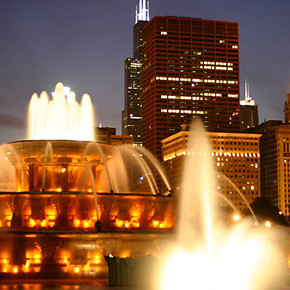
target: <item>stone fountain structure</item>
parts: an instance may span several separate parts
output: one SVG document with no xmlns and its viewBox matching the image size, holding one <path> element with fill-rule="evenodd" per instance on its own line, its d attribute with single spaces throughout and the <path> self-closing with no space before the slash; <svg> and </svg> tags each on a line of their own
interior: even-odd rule
<svg viewBox="0 0 290 290">
<path fill-rule="evenodd" d="M 37 278 L 41 277 L 72 278 L 107 277 L 108 268 L 104 256 L 137 257 L 156 253 L 158 240 L 166 239 L 175 225 L 175 204 L 163 172 L 153 157 L 146 151 L 127 146 L 115 147 L 95 142 L 93 136 L 94 116 L 90 98 L 86 93 L 79 105 L 73 93 L 61 83 L 57 83 L 52 101 L 45 92 L 32 96 L 29 108 L 28 140 L 14 142 L 2 145 L 0 151 L 0 278 Z M 152 175 L 160 173 L 165 185 L 162 194 Z"/>
</svg>

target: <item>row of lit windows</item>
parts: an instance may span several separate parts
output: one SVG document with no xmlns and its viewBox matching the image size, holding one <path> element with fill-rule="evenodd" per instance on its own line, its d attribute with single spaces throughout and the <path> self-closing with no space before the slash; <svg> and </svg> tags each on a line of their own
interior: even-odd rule
<svg viewBox="0 0 290 290">
<path fill-rule="evenodd" d="M 225 62 L 217 62 L 211 61 L 213 62 L 207 61 L 201 61 L 200 63 L 205 65 L 209 65 L 224 66 L 233 66 L 233 63 Z"/>
<path fill-rule="evenodd" d="M 161 95 L 161 98 L 164 99 L 174 99 L 193 100 L 202 100 L 202 98 L 186 96 L 182 96 L 174 98 L 174 95 L 173 97 L 169 96 L 171 97 L 165 95 Z M 204 96 L 222 97 L 222 94 L 218 93 L 205 93 Z M 239 98 L 239 95 L 237 94 L 226 94 L 228 95 L 224 95 L 224 97 L 235 98 Z M 174 90 L 179 90 L 179 88 L 176 88 L 172 87 L 169 89 Z M 159 88 L 163 88 L 161 87 L 156 87 Z M 223 105 L 225 104 L 220 104 Z"/>
<path fill-rule="evenodd" d="M 233 71 L 233 68 L 232 67 L 228 67 L 214 66 L 201 66 L 198 68 L 204 69 L 215 70 L 213 69 L 220 70 L 226 70 Z"/>
<path fill-rule="evenodd" d="M 186 110 L 170 109 L 160 109 L 161 113 L 174 113 L 189 114 L 199 114 L 201 115 L 209 113 L 207 112 L 209 111 L 190 110 Z"/>
<path fill-rule="evenodd" d="M 196 97 L 186 96 L 167 95 L 161 95 L 161 99 L 178 100 L 178 99 L 183 100 L 207 100 L 207 98 L 204 98 L 200 96 Z M 222 94 L 218 93 L 204 93 L 204 96 L 221 97 L 222 97 Z"/>
<path fill-rule="evenodd" d="M 174 81 L 189 82 L 200 83 L 198 82 L 215 83 L 233 84 L 238 84 L 238 81 L 236 80 L 225 80 L 213 79 L 209 79 L 187 78 L 172 77 L 162 76 L 156 76 L 155 80 L 170 81 Z M 153 77 L 152 82 L 154 79 Z"/>
<path fill-rule="evenodd" d="M 240 153 L 224 152 L 216 152 L 211 154 L 214 156 L 214 155 L 217 156 L 227 156 L 232 157 L 230 156 L 237 157 L 260 157 L 260 154 L 258 153 Z"/>
</svg>

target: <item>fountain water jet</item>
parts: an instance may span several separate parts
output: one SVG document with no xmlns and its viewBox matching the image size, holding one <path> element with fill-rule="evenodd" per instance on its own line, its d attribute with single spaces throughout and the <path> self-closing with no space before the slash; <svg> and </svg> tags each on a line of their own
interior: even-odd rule
<svg viewBox="0 0 290 290">
<path fill-rule="evenodd" d="M 31 98 L 29 106 L 28 129 L 28 140 L 39 140 L 58 139 L 91 141 L 94 140 L 94 114 L 91 100 L 88 94 L 84 94 L 80 105 L 76 100 L 74 92 L 70 91 L 69 87 L 64 87 L 62 83 L 58 82 L 53 93 L 52 94 L 54 99 L 50 100 L 46 92 L 41 92 L 39 99 L 36 93 Z"/>
<path fill-rule="evenodd" d="M 148 182 L 150 189 L 153 194 L 157 194 L 159 193 L 164 194 L 159 191 L 156 179 L 154 177 L 154 173 L 158 173 L 161 178 L 161 180 L 164 185 L 166 190 L 165 194 L 172 192 L 171 187 L 164 171 L 155 157 L 148 151 L 144 148 L 137 147 L 133 147 L 128 145 L 121 145 L 116 148 L 119 150 L 122 156 L 123 160 L 130 159 L 134 162 L 137 162 L 140 166 L 141 171 L 142 175 Z M 150 169 L 150 163 L 152 169 Z"/>
<path fill-rule="evenodd" d="M 269 231 L 261 227 L 257 228 L 252 224 L 245 222 L 235 226 L 231 230 L 221 228 L 217 219 L 217 204 L 215 200 L 216 191 L 215 180 L 215 172 L 209 144 L 200 121 L 194 121 L 192 128 L 192 137 L 189 142 L 189 152 L 186 157 L 181 196 L 179 200 L 177 243 L 169 253 L 164 263 L 161 285 L 158 289 L 167 290 L 176 289 L 182 285 L 186 285 L 186 289 L 213 290 L 229 290 L 233 289 L 250 290 L 278 289 L 279 280 L 286 272 L 280 254 L 273 243 L 274 238 Z M 274 274 L 272 268 L 276 269 Z"/>
</svg>

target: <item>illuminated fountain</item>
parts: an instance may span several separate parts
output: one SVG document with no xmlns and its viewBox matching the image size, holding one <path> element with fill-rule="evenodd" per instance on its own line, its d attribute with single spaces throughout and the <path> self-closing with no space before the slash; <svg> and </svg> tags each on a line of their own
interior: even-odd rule
<svg viewBox="0 0 290 290">
<path fill-rule="evenodd" d="M 52 101 L 45 91 L 38 96 L 34 93 L 29 104 L 28 140 L 9 143 L 0 147 L 0 278 L 66 277 L 106 277 L 108 271 L 104 256 L 111 254 L 121 257 L 144 255 L 157 252 L 158 248 L 152 241 L 164 239 L 174 226 L 175 216 L 174 200 L 169 194 L 170 188 L 163 172 L 154 158 L 147 151 L 126 146 L 115 147 L 94 142 L 94 115 L 90 97 L 85 93 L 80 104 L 75 100 L 75 94 L 62 84 L 57 83 Z M 158 172 L 164 181 L 164 185 L 160 190 L 153 177 Z M 162 231 L 164 235 L 158 236 Z"/>
<path fill-rule="evenodd" d="M 192 131 L 192 135 L 188 145 L 189 151 L 186 157 L 179 205 L 177 227 L 177 243 L 167 252 L 163 253 L 164 261 L 158 276 L 162 277 L 157 289 L 167 290 L 178 289 L 182 284 L 183 289 L 216 290 L 230 290 L 234 289 L 247 290 L 284 289 L 282 285 L 287 274 L 287 251 L 289 254 L 289 240 L 286 250 L 286 257 L 281 246 L 286 234 L 278 230 L 270 230 L 256 224 L 254 218 L 249 221 L 241 221 L 234 226 L 229 227 L 219 221 L 218 197 L 215 181 L 216 176 L 210 146 L 200 121 L 194 121 Z"/>
<path fill-rule="evenodd" d="M 187 289 L 234 289 L 249 290 L 279 289 L 271 284 L 277 281 L 275 274 L 282 275 L 279 254 L 271 242 L 273 238 L 269 231 L 255 227 L 253 222 L 249 224 L 239 223 L 238 227 L 228 228 L 218 222 L 215 194 L 216 188 L 211 159 L 211 151 L 201 129 L 197 129 L 191 145 L 192 150 L 187 157 L 181 197 L 178 201 L 179 206 L 177 231 L 172 231 L 175 227 L 176 200 L 172 197 L 170 187 L 164 173 L 153 156 L 145 150 L 128 146 L 115 147 L 94 142 L 93 111 L 89 95 L 84 95 L 81 104 L 77 103 L 73 92 L 59 83 L 53 93 L 52 101 L 44 91 L 39 98 L 35 93 L 32 97 L 29 109 L 30 114 L 28 140 L 10 143 L 0 146 L 0 278 L 71 278 L 108 277 L 108 269 L 104 256 L 133 259 L 144 257 L 151 253 L 165 259 L 164 265 L 158 267 L 154 274 L 165 279 L 157 287 L 164 290 L 180 288 Z M 175 240 L 178 240 L 170 254 L 166 251 Z M 158 183 L 154 177 L 157 173 L 159 177 Z M 269 271 L 269 264 L 275 271 Z M 164 185 L 160 188 L 161 180 Z"/>
</svg>

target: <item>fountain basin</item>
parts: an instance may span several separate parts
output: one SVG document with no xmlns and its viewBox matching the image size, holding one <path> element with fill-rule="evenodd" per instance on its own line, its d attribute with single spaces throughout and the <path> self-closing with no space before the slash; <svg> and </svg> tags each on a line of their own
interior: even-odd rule
<svg viewBox="0 0 290 290">
<path fill-rule="evenodd" d="M 19 192 L 34 191 L 70 191 L 74 192 L 79 191 L 93 191 L 93 183 L 100 188 L 100 176 L 105 165 L 106 160 L 109 159 L 114 149 L 110 146 L 87 141 L 55 140 L 30 140 L 28 141 L 19 141 L 6 144 L 1 146 L 1 157 L 10 160 L 10 165 L 15 171 L 12 179 L 15 183 L 15 191 Z M 95 144 L 93 150 L 89 148 L 91 144 Z M 12 183 L 11 188 L 14 188 Z"/>
</svg>

